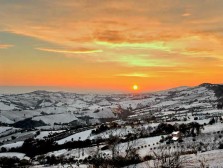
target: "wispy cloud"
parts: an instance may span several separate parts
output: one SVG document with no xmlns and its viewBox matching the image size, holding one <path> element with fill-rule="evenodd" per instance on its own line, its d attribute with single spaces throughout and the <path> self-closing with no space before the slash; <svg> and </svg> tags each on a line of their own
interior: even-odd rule
<svg viewBox="0 0 223 168">
<path fill-rule="evenodd" d="M 191 13 L 183 13 L 182 16 L 185 17 L 191 16 Z"/>
<path fill-rule="evenodd" d="M 122 74 L 117 74 L 114 76 L 125 77 L 138 77 L 145 78 L 150 77 L 152 76 L 144 73 L 120 73 Z"/>
<path fill-rule="evenodd" d="M 75 54 L 88 54 L 95 53 L 99 53 L 103 52 L 103 50 L 97 49 L 84 49 L 84 48 L 77 50 L 64 50 L 58 49 L 42 48 L 35 48 L 38 50 L 50 52 L 60 53 Z"/>
<path fill-rule="evenodd" d="M 131 43 L 127 42 L 119 43 L 113 43 L 101 41 L 95 41 L 96 44 L 106 46 L 112 48 L 118 48 L 116 47 L 123 48 L 140 49 L 148 49 L 161 50 L 169 52 L 171 51 L 171 47 L 164 44 L 164 42 L 160 41 L 151 42 L 147 43 Z"/>
<path fill-rule="evenodd" d="M 0 44 L 0 49 L 4 49 L 9 48 L 14 46 L 15 45 L 7 44 Z"/>
</svg>

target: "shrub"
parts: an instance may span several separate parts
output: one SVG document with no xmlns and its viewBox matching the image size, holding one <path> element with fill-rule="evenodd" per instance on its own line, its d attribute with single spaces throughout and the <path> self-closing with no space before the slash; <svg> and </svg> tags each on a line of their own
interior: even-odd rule
<svg viewBox="0 0 223 168">
<path fill-rule="evenodd" d="M 11 139 L 14 140 L 17 138 L 15 136 L 11 136 Z"/>
<path fill-rule="evenodd" d="M 211 120 L 210 118 L 209 124 L 211 125 L 215 123 L 215 119 L 213 117 Z"/>
<path fill-rule="evenodd" d="M 146 155 L 143 159 L 143 161 L 146 161 L 154 159 L 152 158 L 154 157 L 150 155 Z"/>
<path fill-rule="evenodd" d="M 218 146 L 219 149 L 223 149 L 223 143 L 219 144 L 219 148 Z"/>
</svg>

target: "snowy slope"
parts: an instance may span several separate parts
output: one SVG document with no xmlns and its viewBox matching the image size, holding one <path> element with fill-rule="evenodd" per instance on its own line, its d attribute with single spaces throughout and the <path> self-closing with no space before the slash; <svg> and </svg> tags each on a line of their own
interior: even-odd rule
<svg viewBox="0 0 223 168">
<path fill-rule="evenodd" d="M 134 95 L 128 94 L 105 95 L 91 94 L 79 94 L 63 92 L 57 92 L 37 91 L 23 94 L 1 95 L 0 98 L 0 108 L 1 112 L 0 117 L 0 122 L 7 123 L 12 123 L 23 120 L 27 118 L 31 118 L 36 121 L 42 120 L 47 124 L 53 125 L 55 123 L 68 123 L 74 120 L 79 120 L 79 118 L 90 117 L 92 121 L 98 121 L 102 118 L 112 118 L 117 119 L 117 115 L 114 114 L 114 111 L 120 111 L 128 109 L 132 109 L 136 116 L 140 114 L 148 113 L 150 111 L 155 112 L 160 110 L 165 111 L 174 111 L 180 109 L 190 110 L 192 108 L 197 109 L 201 109 L 204 111 L 213 110 L 216 106 L 220 95 L 216 96 L 217 90 L 220 85 L 203 84 L 195 87 L 180 87 L 163 91 L 157 92 Z"/>
</svg>

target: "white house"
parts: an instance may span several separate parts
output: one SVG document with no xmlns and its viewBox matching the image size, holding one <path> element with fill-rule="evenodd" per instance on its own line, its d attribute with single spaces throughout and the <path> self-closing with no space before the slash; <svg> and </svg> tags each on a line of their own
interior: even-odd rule
<svg viewBox="0 0 223 168">
<path fill-rule="evenodd" d="M 176 141 L 181 138 L 181 134 L 180 131 L 175 131 L 173 132 L 172 133 L 172 140 Z"/>
</svg>

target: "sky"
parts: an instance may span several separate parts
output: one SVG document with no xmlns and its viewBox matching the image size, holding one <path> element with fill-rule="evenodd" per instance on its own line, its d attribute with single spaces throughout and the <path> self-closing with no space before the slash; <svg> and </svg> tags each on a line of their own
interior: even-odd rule
<svg viewBox="0 0 223 168">
<path fill-rule="evenodd" d="M 223 0 L 113 0 L 0 0 L 0 87 L 45 87 L 72 88 L 77 91 L 111 91 L 130 92 L 134 84 L 138 84 L 140 92 L 159 90 L 181 86 L 194 86 L 205 82 L 214 83 L 223 83 Z"/>
</svg>

